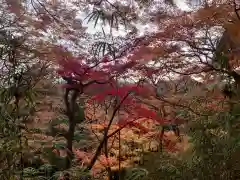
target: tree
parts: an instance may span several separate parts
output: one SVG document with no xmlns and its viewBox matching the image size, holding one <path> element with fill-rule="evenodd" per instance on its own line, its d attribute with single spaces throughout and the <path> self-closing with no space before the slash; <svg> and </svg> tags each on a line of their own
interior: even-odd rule
<svg viewBox="0 0 240 180">
<path fill-rule="evenodd" d="M 35 60 L 27 50 L 27 47 L 24 43 L 24 39 L 14 36 L 10 30 L 8 31 L 3 29 L 1 32 L 2 37 L 1 42 L 1 86 L 0 90 L 1 112 L 1 139 L 2 137 L 1 146 L 1 178 L 6 179 L 14 178 L 17 176 L 23 178 L 23 169 L 29 165 L 33 166 L 35 162 L 35 166 L 41 165 L 42 162 L 39 158 L 33 158 L 31 152 L 28 152 L 29 145 L 28 142 L 23 142 L 27 134 L 31 134 L 31 130 L 27 128 L 26 122 L 30 122 L 31 117 L 35 111 L 35 102 L 34 100 L 36 95 L 35 88 L 36 84 L 38 84 L 41 78 L 45 76 L 47 71 L 44 65 L 34 63 L 29 61 Z M 33 162 L 29 161 L 33 159 L 34 159 Z"/>
<path fill-rule="evenodd" d="M 58 1 L 17 1 L 5 0 L 1 8 L 11 13 L 11 17 L 17 22 L 14 26 L 14 32 L 18 31 L 21 35 L 28 33 L 24 40 L 28 52 L 32 53 L 36 61 L 45 62 L 49 60 L 51 64 L 59 66 L 58 75 L 66 81 L 64 99 L 68 131 L 60 133 L 65 139 L 66 143 L 63 147 L 67 153 L 64 170 L 70 170 L 74 167 L 75 159 L 74 154 L 80 157 L 81 153 L 76 147 L 75 133 L 78 126 L 84 126 L 89 121 L 94 120 L 85 114 L 86 107 L 93 109 L 96 104 L 100 106 L 97 110 L 105 108 L 106 122 L 100 121 L 103 127 L 103 132 L 96 144 L 96 149 L 90 156 L 90 160 L 84 169 L 91 170 L 101 155 L 105 155 L 106 163 L 110 161 L 109 142 L 118 132 L 120 137 L 122 129 L 127 128 L 133 130 L 135 126 L 142 134 L 148 134 L 151 130 L 145 127 L 144 121 L 151 119 L 156 124 L 171 123 L 182 118 L 186 120 L 186 116 L 196 119 L 210 116 L 216 112 L 232 110 L 234 106 L 233 97 L 238 99 L 239 74 L 237 73 L 238 63 L 238 56 L 236 47 L 238 46 L 238 9 L 235 1 L 231 4 L 224 1 L 204 1 L 204 5 L 189 12 L 182 11 L 171 1 L 133 1 L 123 3 L 119 1 L 111 2 L 107 0 L 95 1 L 70 1 L 66 3 Z M 196 90 L 178 92 L 176 78 L 192 76 L 200 79 L 201 94 L 196 95 Z M 77 17 L 78 10 L 84 13 L 90 12 L 85 18 L 95 26 L 108 25 L 108 30 L 102 28 L 100 32 L 93 35 L 89 34 L 83 26 L 82 20 Z M 177 88 L 168 89 L 163 93 L 159 81 L 165 78 L 170 75 L 170 82 Z M 229 96 L 233 88 L 208 87 L 204 84 L 211 85 L 211 81 L 220 80 L 223 85 L 234 86 L 238 88 Z M 141 35 L 137 27 L 138 23 L 147 24 L 156 30 Z M 220 109 L 216 104 L 223 100 L 228 105 L 226 109 Z M 218 89 L 222 90 L 230 98 L 228 103 L 222 96 Z M 125 36 L 116 36 L 115 32 L 124 28 Z M 108 176 L 111 177 L 111 166 L 107 163 Z M 119 154 L 121 154 L 121 138 L 119 138 Z M 217 42 L 223 32 L 223 39 Z M 121 168 L 120 155 L 119 156 L 119 169 Z M 102 91 L 94 91 L 98 87 Z M 233 21 L 229 24 L 228 17 Z M 207 106 L 209 111 L 204 111 Z"/>
</svg>

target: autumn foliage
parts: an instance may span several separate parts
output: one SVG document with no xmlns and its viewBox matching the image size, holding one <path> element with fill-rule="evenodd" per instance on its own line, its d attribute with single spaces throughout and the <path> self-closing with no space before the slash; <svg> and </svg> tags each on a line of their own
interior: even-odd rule
<svg viewBox="0 0 240 180">
<path fill-rule="evenodd" d="M 6 135 L 6 139 L 13 139 L 17 147 L 16 153 L 12 147 L 10 155 L 17 159 L 9 160 L 0 156 L 0 168 L 9 167 L 9 172 L 14 170 L 18 173 L 3 173 L 2 179 L 25 178 L 25 174 L 34 174 L 38 177 L 42 176 L 42 169 L 46 164 L 52 167 L 51 172 L 46 178 L 56 176 L 63 179 L 85 178 L 90 171 L 93 178 L 116 180 L 121 170 L 130 169 L 137 165 L 141 172 L 135 173 L 143 178 L 147 175 L 145 168 L 141 169 L 145 156 L 150 152 L 175 155 L 183 153 L 192 148 L 187 136 L 198 137 L 189 133 L 203 127 L 201 139 L 209 132 L 220 137 L 230 138 L 239 136 L 237 117 L 240 79 L 239 68 L 239 32 L 240 19 L 238 2 L 221 0 L 205 1 L 187 10 L 170 0 L 154 1 L 120 1 L 98 0 L 90 1 L 30 0 L 4 0 L 0 6 L 1 20 L 0 24 L 2 31 L 0 31 L 2 79 L 0 100 L 8 114 L 4 113 L 4 123 L 0 125 L 1 134 L 5 133 L 4 126 L 9 127 L 8 131 L 14 133 Z M 39 154 L 39 164 L 34 167 L 22 161 L 30 148 L 33 155 Z M 196 139 L 194 148 L 203 148 Z M 217 120 L 222 118 L 227 121 L 225 125 Z M 135 179 L 132 175 L 127 174 L 126 179 Z M 26 138 L 26 145 L 22 146 L 22 138 Z M 205 128 L 214 121 L 210 128 Z M 31 82 L 25 81 L 30 78 Z M 205 162 L 203 157 L 201 162 Z"/>
</svg>

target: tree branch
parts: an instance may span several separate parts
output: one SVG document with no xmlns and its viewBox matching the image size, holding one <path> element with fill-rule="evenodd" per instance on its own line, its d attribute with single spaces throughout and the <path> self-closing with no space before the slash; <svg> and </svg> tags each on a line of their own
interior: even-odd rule
<svg viewBox="0 0 240 180">
<path fill-rule="evenodd" d="M 95 163 L 97 159 L 101 152 L 102 147 L 103 149 L 104 144 L 107 140 L 110 137 L 107 135 L 109 130 L 111 126 L 115 116 L 117 112 L 120 108 L 123 102 L 126 100 L 130 93 L 127 93 L 120 102 L 115 108 L 113 112 L 110 120 L 107 127 L 106 128 L 105 132 L 104 137 L 100 143 L 96 151 L 94 156 L 93 157 L 91 161 L 87 167 L 86 170 L 91 170 Z"/>
</svg>

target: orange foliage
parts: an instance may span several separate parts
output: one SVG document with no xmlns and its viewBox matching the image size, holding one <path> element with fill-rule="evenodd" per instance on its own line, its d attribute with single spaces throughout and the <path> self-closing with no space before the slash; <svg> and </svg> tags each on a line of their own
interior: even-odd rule
<svg viewBox="0 0 240 180">
<path fill-rule="evenodd" d="M 209 31 L 209 27 L 220 26 L 225 28 L 233 43 L 239 44 L 240 40 L 239 21 L 228 23 L 228 19 L 236 19 L 234 8 L 226 1 L 213 1 L 213 3 L 192 12 L 175 12 L 174 16 L 168 14 L 160 16 L 157 12 L 158 18 L 151 18 L 151 12 L 146 19 L 153 19 L 157 28 L 156 32 L 145 34 L 139 38 L 135 32 L 131 32 L 124 41 L 114 48 L 116 54 L 102 52 L 102 57 L 95 56 L 86 50 L 91 45 L 83 43 L 96 40 L 87 33 L 81 22 L 77 20 L 76 10 L 72 9 L 65 4 L 58 1 L 44 2 L 42 6 L 37 6 L 37 15 L 33 15 L 29 10 L 24 9 L 20 1 L 6 0 L 9 10 L 17 16 L 23 15 L 18 23 L 23 25 L 26 29 L 30 29 L 27 43 L 35 56 L 45 62 L 50 60 L 49 64 L 58 65 L 59 68 L 57 72 L 60 77 L 71 79 L 62 87 L 68 90 L 78 92 L 79 97 L 86 97 L 85 109 L 86 123 L 96 119 L 98 121 L 85 126 L 93 132 L 99 145 L 108 140 L 109 150 L 117 144 L 114 139 L 119 131 L 121 137 L 118 141 L 124 140 L 130 141 L 126 134 L 131 134 L 134 140 L 139 141 L 143 144 L 151 138 L 159 142 L 160 138 L 159 131 L 153 128 L 157 125 L 176 123 L 177 118 L 175 113 L 179 108 L 197 114 L 199 110 L 206 109 L 214 111 L 224 111 L 229 107 L 220 92 L 207 92 L 204 83 L 211 83 L 210 75 L 220 73 L 231 74 L 233 70 L 239 66 L 239 58 L 232 52 L 228 54 L 230 69 L 218 69 L 210 63 L 212 59 L 203 60 L 202 56 L 214 56 L 215 48 L 205 48 L 204 40 L 208 38 L 209 34 L 205 37 L 199 37 L 196 33 Z M 162 98 L 156 93 L 157 83 L 161 76 L 166 78 L 166 75 L 190 76 L 194 74 L 201 78 L 203 83 L 197 87 L 202 87 L 203 94 L 198 95 L 196 88 L 194 90 L 180 93 L 175 89 L 175 80 L 172 86 Z M 41 101 L 43 107 L 35 115 L 35 119 L 45 123 L 58 116 L 58 113 L 48 107 L 46 98 L 53 98 L 45 96 Z M 117 156 L 106 157 L 101 150 L 93 167 L 95 172 L 108 166 L 116 166 L 118 162 Z M 73 146 L 73 152 L 82 166 L 88 165 L 94 156 L 94 152 L 86 152 Z M 165 134 L 163 139 L 166 146 L 171 152 L 182 151 L 181 146 L 172 135 Z M 135 12 L 130 12 L 131 8 L 126 6 L 122 8 L 126 14 L 125 18 L 134 19 L 143 18 Z M 119 83 L 118 79 L 131 79 L 129 73 L 137 74 L 134 83 Z M 62 45 L 56 45 L 56 39 L 63 42 L 68 41 L 71 47 L 66 48 Z M 101 48 L 105 50 L 111 51 L 110 42 L 109 47 L 101 45 L 95 50 L 100 52 Z M 135 81 L 139 78 L 145 79 L 147 83 L 143 85 Z M 192 105 L 192 101 L 201 96 L 202 101 Z M 39 134 L 34 134 L 40 139 L 46 139 L 49 137 Z M 68 126 L 60 125 L 58 127 L 68 130 Z M 66 113 L 70 123 L 71 114 Z M 60 154 L 55 148 L 52 152 Z M 51 34 L 51 38 L 42 34 Z M 188 47 L 187 53 L 182 49 Z M 78 5 L 83 9 L 82 2 Z M 181 88 L 192 86 L 195 86 L 191 84 Z M 57 103 L 63 103 L 58 98 Z M 103 137 L 103 130 L 107 131 Z M 102 140 L 98 137 L 107 138 Z M 188 143 L 186 139 L 184 146 Z M 50 12 L 55 12 L 55 16 Z M 78 43 L 84 39 L 86 41 Z M 95 109 L 95 105 L 100 106 Z M 40 126 L 41 123 L 34 124 Z M 204 76 L 209 73 L 208 77 Z"/>
</svg>

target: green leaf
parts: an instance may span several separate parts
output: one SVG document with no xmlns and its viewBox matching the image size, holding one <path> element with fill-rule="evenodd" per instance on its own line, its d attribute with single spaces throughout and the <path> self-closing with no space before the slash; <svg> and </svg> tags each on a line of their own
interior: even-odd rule
<svg viewBox="0 0 240 180">
<path fill-rule="evenodd" d="M 148 175 L 148 171 L 146 169 L 140 168 L 135 168 L 131 169 L 128 173 L 127 171 L 126 180 L 140 180 Z"/>
<path fill-rule="evenodd" d="M 36 133 L 42 133 L 42 130 L 38 128 L 33 128 L 32 127 L 31 132 Z"/>
<path fill-rule="evenodd" d="M 53 165 L 49 164 L 45 164 L 39 167 L 39 172 L 41 172 L 41 174 L 44 174 L 43 180 L 45 178 L 46 179 L 50 179 L 48 177 L 52 175 L 53 171 L 54 173 L 56 169 Z"/>
<path fill-rule="evenodd" d="M 29 168 L 25 168 L 23 171 L 24 177 L 30 177 L 35 176 L 40 172 L 38 170 L 31 167 L 27 167 Z"/>
<path fill-rule="evenodd" d="M 56 126 L 61 124 L 65 124 L 68 125 L 68 123 L 69 123 L 67 119 L 54 119 L 53 121 L 52 119 L 51 126 Z"/>
<path fill-rule="evenodd" d="M 157 116 L 161 117 L 162 115 L 161 111 L 159 109 L 157 112 Z"/>
<path fill-rule="evenodd" d="M 54 143 L 53 146 L 54 148 L 59 149 L 64 149 L 66 146 L 66 144 L 62 142 L 56 142 L 58 143 Z"/>
<path fill-rule="evenodd" d="M 80 132 L 75 132 L 74 136 L 74 140 L 78 141 L 78 142 L 86 138 L 86 135 Z"/>
<path fill-rule="evenodd" d="M 80 123 L 84 121 L 85 117 L 85 109 L 83 105 L 79 104 L 78 105 L 78 110 L 76 118 L 77 123 Z"/>
</svg>

